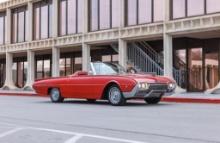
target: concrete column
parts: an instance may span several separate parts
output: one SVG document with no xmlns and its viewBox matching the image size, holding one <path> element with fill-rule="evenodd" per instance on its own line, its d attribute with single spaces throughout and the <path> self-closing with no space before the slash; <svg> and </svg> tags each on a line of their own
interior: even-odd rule
<svg viewBox="0 0 220 143">
<path fill-rule="evenodd" d="M 11 53 L 6 52 L 6 74 L 5 85 L 4 83 L 3 89 L 16 89 L 16 87 L 13 81 L 13 77 L 12 79 L 13 73 L 12 74 L 13 70 L 12 72 L 13 60 L 13 54 Z"/>
<path fill-rule="evenodd" d="M 58 9 L 59 3 L 58 5 L 58 0 L 54 0 L 53 3 L 53 24 L 51 25 L 53 25 L 52 29 L 53 33 L 53 37 L 58 37 L 58 21 L 59 23 L 58 18 Z"/>
<path fill-rule="evenodd" d="M 28 38 L 28 40 L 30 43 L 33 39 L 33 3 L 32 2 L 28 2 L 28 26 L 27 24 L 28 28 L 28 36 L 27 34 Z"/>
<path fill-rule="evenodd" d="M 5 31 L 6 35 L 6 44 L 10 44 L 11 42 L 11 31 L 12 33 L 11 28 L 11 17 L 12 13 L 11 15 L 11 9 L 7 9 L 6 12 L 7 17 L 6 18 L 6 33 Z"/>
<path fill-rule="evenodd" d="M 170 35 L 166 34 L 164 34 L 164 40 L 163 38 L 164 46 L 164 75 L 169 77 L 172 78 L 173 78 L 173 50 L 172 41 L 172 37 Z"/>
<path fill-rule="evenodd" d="M 119 64 L 123 66 L 125 68 L 127 68 L 127 42 L 125 40 L 119 39 L 119 45 L 118 43 L 119 47 L 118 50 L 119 48 Z"/>
<path fill-rule="evenodd" d="M 84 0 L 83 15 L 83 33 L 85 33 L 85 34 L 89 32 L 89 0 Z"/>
<path fill-rule="evenodd" d="M 91 49 L 90 45 L 83 43 L 82 48 L 82 70 L 85 71 L 89 71 L 91 59 L 90 56 L 91 58 L 90 53 L 90 49 Z"/>
<path fill-rule="evenodd" d="M 33 51 L 29 50 L 27 52 L 27 60 L 28 64 L 27 71 L 27 81 L 25 87 L 24 85 L 24 90 L 32 90 L 32 86 L 35 80 L 35 53 Z"/>
<path fill-rule="evenodd" d="M 60 53 L 60 49 L 56 47 L 53 47 L 52 50 L 52 77 L 59 77 L 60 76 L 59 65 Z"/>
</svg>

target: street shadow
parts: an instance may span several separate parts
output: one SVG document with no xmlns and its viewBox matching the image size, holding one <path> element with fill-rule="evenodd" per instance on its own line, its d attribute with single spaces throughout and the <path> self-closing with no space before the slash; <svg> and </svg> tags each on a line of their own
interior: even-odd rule
<svg viewBox="0 0 220 143">
<path fill-rule="evenodd" d="M 92 106 L 90 105 L 98 106 L 96 105 L 101 106 L 111 106 L 109 102 L 107 101 L 99 100 L 93 103 L 91 103 L 85 100 L 69 99 L 61 103 L 52 103 L 50 100 L 46 101 L 38 101 L 38 103 L 53 104 L 57 104 L 72 105 L 89 105 Z M 114 106 L 117 107 L 140 107 L 147 106 L 145 107 L 152 106 L 158 107 L 165 106 L 169 106 L 174 104 L 161 102 L 158 104 L 148 104 L 144 102 L 134 101 L 129 101 L 123 106 Z"/>
</svg>

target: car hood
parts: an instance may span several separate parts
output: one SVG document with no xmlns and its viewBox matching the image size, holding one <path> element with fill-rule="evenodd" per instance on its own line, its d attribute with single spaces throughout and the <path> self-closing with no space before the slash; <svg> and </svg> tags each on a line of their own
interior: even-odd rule
<svg viewBox="0 0 220 143">
<path fill-rule="evenodd" d="M 163 76 L 157 76 L 150 74 L 126 74 L 128 75 L 123 75 L 125 76 L 133 79 L 138 82 L 142 82 L 153 83 L 168 83 L 175 82 L 175 81 L 167 77 Z"/>
</svg>

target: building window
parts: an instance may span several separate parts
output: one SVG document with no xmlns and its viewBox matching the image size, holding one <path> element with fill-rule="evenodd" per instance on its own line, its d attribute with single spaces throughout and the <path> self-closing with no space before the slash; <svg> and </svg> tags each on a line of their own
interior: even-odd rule
<svg viewBox="0 0 220 143">
<path fill-rule="evenodd" d="M 52 0 L 47 0 L 49 1 L 42 1 L 35 3 L 34 4 L 34 40 L 45 39 L 52 37 L 52 11 L 53 13 L 52 6 Z"/>
<path fill-rule="evenodd" d="M 89 26 L 90 31 L 95 31 L 109 29 L 119 27 L 120 23 L 120 1 L 116 0 L 90 0 L 90 6 L 89 11 L 90 9 L 89 15 L 90 19 Z"/>
<path fill-rule="evenodd" d="M 207 5 L 206 3 L 207 7 L 207 13 L 213 13 L 220 12 L 220 6 L 219 8 L 220 2 L 219 0 L 206 0 Z"/>
<path fill-rule="evenodd" d="M 77 71 L 82 70 L 82 63 L 81 52 L 72 52 L 70 53 L 63 53 L 62 52 L 61 57 L 59 61 L 60 65 L 60 76 L 67 76 L 72 74 Z"/>
<path fill-rule="evenodd" d="M 4 84 L 5 80 L 6 66 L 5 68 L 6 64 L 5 61 L 6 63 L 6 61 L 2 59 L 0 59 L 0 86 L 1 88 Z"/>
<path fill-rule="evenodd" d="M 220 1 L 218 0 L 172 0 L 172 19 L 175 19 L 189 17 L 203 15 L 214 13 L 220 12 L 220 7 L 218 6 L 220 3 Z"/>
<path fill-rule="evenodd" d="M 174 19 L 178 18 L 182 18 L 186 16 L 186 10 L 185 9 L 186 5 L 186 1 L 184 0 L 173 0 L 173 6 L 172 4 L 173 12 L 173 18 L 176 18 Z"/>
<path fill-rule="evenodd" d="M 0 13 L 0 45 L 5 44 L 5 25 L 6 25 L 5 23 L 6 19 L 5 21 L 6 14 L 4 13 Z"/>
<path fill-rule="evenodd" d="M 203 15 L 205 12 L 205 1 L 203 0 L 188 0 L 187 3 L 187 15 L 190 16 Z"/>
<path fill-rule="evenodd" d="M 26 85 L 27 75 L 27 59 L 25 58 L 15 58 L 13 64 L 12 68 L 13 74 L 13 80 L 15 84 L 18 88 L 20 88 L 24 87 L 25 83 Z"/>
<path fill-rule="evenodd" d="M 82 32 L 83 24 L 83 10 L 84 4 L 82 0 L 60 0 L 59 3 L 59 35 L 61 36 L 73 34 L 80 33 Z"/>
<path fill-rule="evenodd" d="M 141 24 L 143 24 L 155 22 L 159 22 L 164 20 L 164 13 L 163 15 L 165 0 L 126 0 L 126 25 L 129 26 Z"/>
<path fill-rule="evenodd" d="M 27 10 L 26 6 L 24 7 L 17 8 L 12 10 L 12 42 L 14 43 L 27 41 L 27 35 L 26 37 L 27 29 L 28 26 L 26 26 L 27 22 L 27 18 L 26 20 L 27 14 Z"/>
<path fill-rule="evenodd" d="M 37 79 L 41 79 L 51 77 L 52 73 L 51 75 L 51 69 L 52 65 L 51 67 L 52 62 L 51 59 L 51 55 L 38 55 L 40 56 L 36 56 L 36 60 L 35 64 L 36 62 L 35 69 L 36 69 L 35 72 L 35 78 Z"/>
</svg>

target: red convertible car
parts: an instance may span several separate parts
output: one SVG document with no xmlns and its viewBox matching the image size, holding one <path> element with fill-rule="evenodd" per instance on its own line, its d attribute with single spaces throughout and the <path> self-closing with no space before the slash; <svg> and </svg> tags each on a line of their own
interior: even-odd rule
<svg viewBox="0 0 220 143">
<path fill-rule="evenodd" d="M 131 74 L 127 73 L 120 65 L 111 63 L 95 62 L 90 64 L 90 72 L 79 71 L 67 77 L 63 77 L 46 79 L 36 81 L 33 86 L 38 95 L 49 95 L 53 103 L 54 102 L 62 102 L 66 98 L 72 98 L 87 99 L 88 102 L 94 102 L 97 100 L 107 100 L 113 105 L 124 105 L 126 102 L 126 100 L 133 99 L 143 99 L 149 104 L 156 104 L 160 102 L 162 96 L 166 94 L 172 94 L 176 87 L 176 82 L 168 78 L 160 76 L 156 76 L 149 73 Z"/>
</svg>

